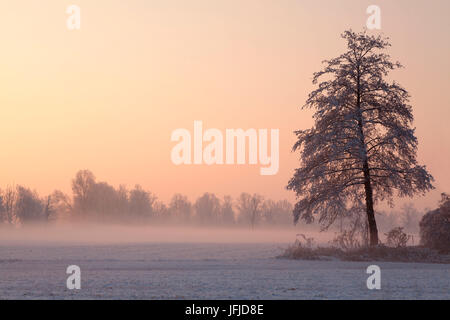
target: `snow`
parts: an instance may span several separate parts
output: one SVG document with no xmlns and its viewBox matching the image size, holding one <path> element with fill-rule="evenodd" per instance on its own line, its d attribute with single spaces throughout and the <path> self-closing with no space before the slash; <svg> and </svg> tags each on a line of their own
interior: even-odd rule
<svg viewBox="0 0 450 320">
<path fill-rule="evenodd" d="M 276 258 L 288 244 L 247 243 L 243 244 L 231 243 L 226 244 L 214 243 L 155 243 L 108 245 L 18 245 L 0 246 L 0 299 L 450 299 L 450 265 L 413 263 L 381 263 L 326 261 L 296 261 Z M 381 267 L 381 290 L 368 290 L 366 286 L 366 269 L 372 263 Z M 81 290 L 68 290 L 66 286 L 66 267 L 73 264 L 81 267 Z"/>
</svg>

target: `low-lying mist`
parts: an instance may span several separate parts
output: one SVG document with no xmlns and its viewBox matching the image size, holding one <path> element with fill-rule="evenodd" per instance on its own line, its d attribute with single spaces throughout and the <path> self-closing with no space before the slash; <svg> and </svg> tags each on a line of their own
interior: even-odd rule
<svg viewBox="0 0 450 320">
<path fill-rule="evenodd" d="M 358 231 L 360 235 L 367 234 L 365 211 L 355 213 L 343 212 L 329 227 L 328 232 L 319 232 L 318 218 L 313 221 L 299 220 L 294 227 L 294 205 L 285 199 L 276 201 L 258 194 L 242 192 L 236 199 L 229 196 L 220 198 L 213 193 L 206 192 L 194 201 L 181 194 L 175 194 L 168 203 L 159 201 L 156 195 L 138 185 L 130 189 L 122 185 L 117 188 L 105 182 L 98 182 L 93 173 L 88 170 L 80 170 L 72 181 L 72 195 L 57 190 L 45 197 L 24 186 L 8 186 L 4 189 L 0 189 L 0 245 L 21 244 L 104 243 L 223 243 L 293 243 L 301 233 L 318 244 L 327 243 L 345 230 Z M 400 211 L 376 212 L 376 219 L 381 237 L 394 228 L 400 227 L 410 235 L 418 235 L 419 222 L 424 213 L 410 204 L 404 206 Z"/>
<path fill-rule="evenodd" d="M 303 232 L 297 227 L 275 228 L 259 228 L 255 229 L 241 228 L 209 227 L 181 226 L 153 226 L 149 225 L 139 226 L 132 226 L 89 224 L 57 224 L 53 225 L 31 225 L 19 227 L 0 227 L 0 245 L 31 245 L 92 244 L 151 243 L 292 243 L 296 238 L 297 234 L 304 233 L 313 238 L 318 242 L 326 242 L 332 238 L 334 233 L 330 232 L 326 233 L 310 230 Z"/>
</svg>

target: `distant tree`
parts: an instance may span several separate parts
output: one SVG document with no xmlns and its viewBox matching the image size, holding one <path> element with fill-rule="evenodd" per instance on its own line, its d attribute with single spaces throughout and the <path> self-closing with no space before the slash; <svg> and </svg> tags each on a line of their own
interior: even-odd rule
<svg viewBox="0 0 450 320">
<path fill-rule="evenodd" d="M 289 201 L 285 200 L 281 200 L 276 202 L 270 199 L 266 199 L 263 203 L 261 207 L 261 215 L 263 219 L 265 224 L 272 226 L 279 225 L 279 226 L 284 225 L 292 225 L 292 213 L 293 209 L 292 205 Z"/>
<path fill-rule="evenodd" d="M 141 185 L 136 185 L 134 189 L 130 191 L 129 202 L 130 212 L 132 216 L 142 218 L 151 218 L 154 214 L 154 210 L 153 206 L 157 198 L 151 193 L 142 189 Z"/>
<path fill-rule="evenodd" d="M 89 208 L 92 194 L 92 190 L 96 184 L 95 180 L 96 180 L 94 175 L 91 171 L 87 170 L 81 170 L 77 172 L 76 177 L 72 180 L 73 202 L 74 209 L 77 213 L 81 213 L 82 215 L 86 215 Z"/>
<path fill-rule="evenodd" d="M 0 188 L 0 224 L 6 221 L 6 211 L 4 206 L 3 193 L 3 192 Z"/>
<path fill-rule="evenodd" d="M 4 201 L 4 192 L 0 187 L 0 223 L 2 223 L 6 221 L 6 211 Z"/>
<path fill-rule="evenodd" d="M 265 224 L 271 225 L 275 225 L 276 223 L 276 214 L 277 207 L 276 209 L 276 204 L 273 200 L 269 199 L 267 199 L 262 203 L 261 208 L 261 215 L 263 219 Z"/>
<path fill-rule="evenodd" d="M 262 212 L 262 206 L 264 199 L 261 195 L 255 194 L 251 195 L 247 193 L 241 193 L 241 194 L 237 201 L 237 206 L 239 213 L 239 218 L 241 221 L 250 223 L 252 230 L 256 224 L 260 221 Z"/>
<path fill-rule="evenodd" d="M 48 222 L 53 219 L 54 216 L 56 212 L 53 209 L 51 204 L 52 202 L 51 195 L 50 195 L 46 197 L 43 202 L 44 207 L 43 208 L 43 216 L 46 222 Z"/>
<path fill-rule="evenodd" d="M 20 221 L 23 224 L 34 222 L 45 221 L 46 219 L 44 209 L 45 205 L 36 192 L 34 192 L 27 188 L 21 186 L 17 186 L 17 197 L 14 205 L 14 209 L 16 216 Z"/>
<path fill-rule="evenodd" d="M 129 211 L 129 192 L 125 185 L 120 185 L 118 189 L 116 191 L 116 209 L 117 213 L 120 217 L 123 221 L 123 219 L 127 218 Z"/>
<path fill-rule="evenodd" d="M 154 215 L 157 220 L 161 222 L 166 222 L 169 217 L 170 217 L 169 210 L 166 204 L 161 201 L 155 201 L 155 202 L 153 206 L 154 210 Z"/>
<path fill-rule="evenodd" d="M 409 203 L 404 205 L 401 209 L 400 220 L 400 225 L 408 232 L 418 233 L 419 231 L 419 224 L 423 214 L 416 209 L 412 203 Z"/>
<path fill-rule="evenodd" d="M 275 207 L 276 216 L 275 219 L 276 223 L 282 225 L 292 225 L 292 217 L 293 207 L 292 203 L 287 200 L 281 200 L 276 202 Z"/>
<path fill-rule="evenodd" d="M 230 225 L 234 224 L 235 220 L 235 213 L 233 209 L 233 201 L 231 197 L 229 196 L 225 196 L 222 202 L 221 211 L 220 209 L 221 222 L 225 225 Z"/>
<path fill-rule="evenodd" d="M 119 197 L 114 187 L 105 182 L 99 182 L 94 184 L 89 190 L 88 197 L 87 196 L 88 201 L 86 209 L 90 213 L 92 218 L 107 221 L 111 221 L 116 220 L 120 218 L 120 213 L 118 209 Z"/>
<path fill-rule="evenodd" d="M 4 221 L 9 224 L 13 224 L 15 221 L 16 215 L 15 217 L 14 209 L 17 197 L 17 191 L 16 187 L 12 186 L 7 186 L 7 188 L 3 191 L 2 202 L 4 213 Z"/>
<path fill-rule="evenodd" d="M 425 214 L 420 222 L 420 232 L 421 242 L 424 246 L 446 252 L 450 252 L 450 195 L 443 193 L 439 208 Z"/>
<path fill-rule="evenodd" d="M 201 197 L 197 199 L 194 205 L 197 220 L 202 224 L 208 224 L 217 223 L 219 219 L 220 213 L 220 201 L 214 194 L 208 193 L 204 193 Z"/>
<path fill-rule="evenodd" d="M 325 62 L 326 66 L 323 70 L 314 74 L 313 83 L 317 84 L 321 78 L 326 77 L 309 96 L 304 107 L 315 109 L 315 124 L 312 129 L 295 131 L 298 139 L 293 147 L 294 151 L 301 150 L 301 167 L 296 170 L 287 187 L 295 192 L 299 199 L 294 208 L 295 223 L 301 218 L 311 222 L 315 213 L 320 214 L 320 221 L 328 227 L 344 212 L 364 200 L 370 235 L 370 246 L 378 245 L 378 231 L 374 211 L 374 202 L 386 200 L 392 205 L 395 189 L 398 196 L 411 196 L 416 193 L 424 193 L 432 188 L 433 179 L 424 166 L 418 165 L 416 159 L 417 141 L 411 124 L 413 120 L 408 92 L 396 82 L 389 83 L 386 78 L 389 72 L 401 66 L 399 62 L 394 63 L 383 50 L 390 46 L 388 39 L 350 31 L 346 31 L 342 36 L 347 42 L 348 50 L 338 57 Z"/>
<path fill-rule="evenodd" d="M 50 200 L 50 205 L 49 203 L 51 213 L 53 213 L 53 217 L 56 218 L 67 218 L 71 216 L 73 210 L 73 206 L 72 205 L 71 200 L 68 195 L 64 194 L 62 191 L 56 190 L 49 196 Z"/>
<path fill-rule="evenodd" d="M 171 219 L 174 221 L 183 223 L 189 221 L 191 217 L 192 211 L 192 205 L 190 201 L 184 196 L 180 194 L 175 194 L 172 198 L 169 205 L 168 211 Z"/>
</svg>

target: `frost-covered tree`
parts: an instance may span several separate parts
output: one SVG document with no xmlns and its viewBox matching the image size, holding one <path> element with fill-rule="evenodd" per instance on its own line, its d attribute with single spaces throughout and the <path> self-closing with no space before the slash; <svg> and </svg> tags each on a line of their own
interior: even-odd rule
<svg viewBox="0 0 450 320">
<path fill-rule="evenodd" d="M 450 195 L 443 193 L 439 208 L 429 212 L 424 215 L 420 223 L 420 230 L 421 242 L 424 246 L 444 252 L 450 252 Z"/>
<path fill-rule="evenodd" d="M 411 196 L 416 193 L 423 193 L 431 189 L 433 179 L 424 166 L 419 166 L 416 160 L 417 140 L 414 134 L 412 109 L 409 103 L 409 93 L 396 82 L 389 82 L 386 78 L 391 70 L 401 67 L 400 63 L 391 61 L 390 56 L 383 51 L 390 46 L 387 38 L 369 35 L 365 32 L 357 33 L 350 30 L 343 33 L 342 37 L 347 41 L 347 51 L 336 58 L 324 62 L 326 67 L 321 71 L 314 74 L 313 83 L 319 86 L 309 95 L 304 108 L 313 108 L 315 124 L 311 129 L 295 131 L 298 139 L 292 150 L 300 150 L 301 164 L 289 182 L 287 188 L 296 192 L 298 200 L 294 209 L 295 223 L 300 218 L 311 222 L 315 213 L 319 214 L 319 219 L 326 229 L 337 217 L 349 211 L 365 207 L 370 235 L 370 245 L 378 245 L 378 232 L 374 212 L 374 202 L 386 200 L 392 205 L 394 195 L 403 196 Z"/>
</svg>

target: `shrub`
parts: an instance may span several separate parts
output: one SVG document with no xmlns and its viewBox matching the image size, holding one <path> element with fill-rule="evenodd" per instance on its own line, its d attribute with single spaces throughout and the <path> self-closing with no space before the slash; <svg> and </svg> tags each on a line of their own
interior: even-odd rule
<svg viewBox="0 0 450 320">
<path fill-rule="evenodd" d="M 345 251 L 353 250 L 362 247 L 361 243 L 358 238 L 358 234 L 353 230 L 344 230 L 335 237 L 331 242 L 332 245 L 336 247 Z"/>
<path fill-rule="evenodd" d="M 446 194 L 442 194 L 442 199 L 439 208 L 429 212 L 424 215 L 420 223 L 420 229 L 421 243 L 426 247 L 438 250 L 442 252 L 450 252 L 450 196 Z"/>
<path fill-rule="evenodd" d="M 410 239 L 412 237 L 404 232 L 402 227 L 396 227 L 398 228 L 393 228 L 392 230 L 385 234 L 387 238 L 386 237 L 387 244 L 388 246 L 397 248 L 402 247 L 406 247 L 407 243 Z"/>
</svg>

